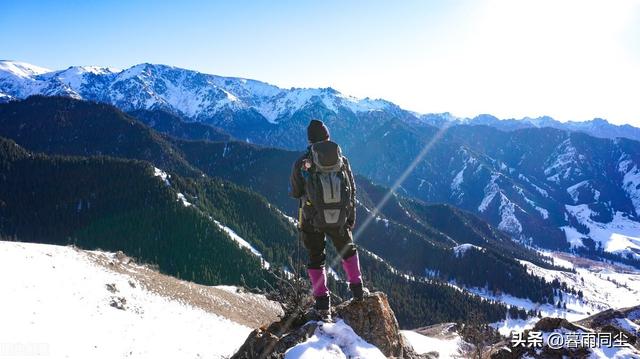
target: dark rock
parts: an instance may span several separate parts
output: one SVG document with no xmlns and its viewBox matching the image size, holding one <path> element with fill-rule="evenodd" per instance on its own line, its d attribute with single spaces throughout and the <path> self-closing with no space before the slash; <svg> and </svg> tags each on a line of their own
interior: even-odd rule
<svg viewBox="0 0 640 359">
<path fill-rule="evenodd" d="M 112 297 L 110 302 L 110 306 L 120 310 L 126 310 L 126 302 L 127 304 L 126 298 L 122 297 Z"/>
<path fill-rule="evenodd" d="M 306 321 L 306 315 L 301 315 L 297 317 L 284 317 L 280 321 L 272 323 L 268 328 L 258 328 L 252 332 L 238 351 L 231 359 L 282 359 L 286 350 L 296 345 L 305 341 L 313 335 L 318 325 L 314 322 L 299 323 Z"/>
<path fill-rule="evenodd" d="M 268 358 L 280 358 L 283 356 L 279 356 L 273 353 L 275 347 L 279 339 L 277 335 L 261 329 L 255 329 L 249 336 L 245 342 L 234 356 L 232 356 L 232 359 L 248 359 L 255 358 L 259 359 Z"/>
</svg>

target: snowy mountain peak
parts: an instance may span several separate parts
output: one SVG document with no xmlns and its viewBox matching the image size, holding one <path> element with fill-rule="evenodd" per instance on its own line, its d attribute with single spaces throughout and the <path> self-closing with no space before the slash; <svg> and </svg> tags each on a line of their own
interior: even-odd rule
<svg viewBox="0 0 640 359">
<path fill-rule="evenodd" d="M 121 70 L 109 67 L 91 66 L 73 66 L 64 70 L 53 72 L 53 73 L 58 75 L 63 74 L 71 74 L 79 76 L 83 76 L 85 74 L 103 75 L 110 74 L 115 74 L 120 72 Z"/>
<path fill-rule="evenodd" d="M 11 74 L 17 77 L 28 78 L 49 72 L 52 70 L 41 67 L 33 65 L 28 63 L 9 60 L 0 60 L 0 74 Z"/>
<path fill-rule="evenodd" d="M 244 110 L 251 109 L 262 115 L 268 122 L 275 123 L 310 105 L 320 102 L 328 109 L 337 113 L 342 109 L 354 112 L 378 111 L 396 106 L 384 100 L 360 99 L 345 95 L 330 87 L 324 88 L 300 88 L 284 89 L 259 81 L 241 78 L 216 76 L 166 65 L 145 63 L 136 65 L 121 71 L 107 67 L 85 66 L 72 66 L 65 70 L 52 72 L 29 64 L 7 61 L 0 63 L 0 95 L 6 99 L 21 99 L 35 94 L 68 96 L 81 99 L 110 103 L 126 111 L 142 109 L 162 108 L 194 120 L 208 119 L 226 110 Z"/>
</svg>

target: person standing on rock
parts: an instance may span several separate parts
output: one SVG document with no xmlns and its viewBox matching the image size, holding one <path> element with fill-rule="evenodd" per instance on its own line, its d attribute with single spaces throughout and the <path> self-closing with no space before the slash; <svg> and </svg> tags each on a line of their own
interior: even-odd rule
<svg viewBox="0 0 640 359">
<path fill-rule="evenodd" d="M 322 314 L 330 314 L 330 295 L 327 285 L 325 245 L 325 235 L 330 238 L 342 259 L 342 264 L 354 300 L 362 301 L 367 291 L 363 286 L 358 253 L 352 235 L 356 217 L 355 208 L 355 181 L 348 161 L 337 144 L 331 141 L 329 131 L 323 122 L 318 120 L 311 120 L 307 129 L 307 134 L 309 145 L 305 154 L 295 161 L 290 178 L 291 196 L 300 200 L 299 227 L 301 239 L 308 253 L 307 271 L 311 281 L 315 303 L 314 308 Z"/>
</svg>

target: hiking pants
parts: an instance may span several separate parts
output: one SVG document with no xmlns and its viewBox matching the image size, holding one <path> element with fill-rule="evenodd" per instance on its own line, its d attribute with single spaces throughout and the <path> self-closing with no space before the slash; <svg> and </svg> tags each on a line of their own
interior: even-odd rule
<svg viewBox="0 0 640 359">
<path fill-rule="evenodd" d="M 331 239 L 336 250 L 343 260 L 346 260 L 356 254 L 356 247 L 353 241 L 352 233 L 350 229 L 346 229 L 342 231 L 338 229 L 331 229 L 324 231 L 317 231 L 302 229 L 301 234 L 303 243 L 308 252 L 309 259 L 307 264 L 307 268 L 312 269 L 319 269 L 324 267 L 326 259 L 325 248 L 325 236 L 327 236 Z"/>
</svg>

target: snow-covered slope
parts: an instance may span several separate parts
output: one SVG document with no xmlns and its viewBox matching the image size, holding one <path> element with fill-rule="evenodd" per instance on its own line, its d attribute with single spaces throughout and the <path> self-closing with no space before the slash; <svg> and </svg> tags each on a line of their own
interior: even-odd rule
<svg viewBox="0 0 640 359">
<path fill-rule="evenodd" d="M 22 98 L 42 90 L 42 84 L 35 79 L 37 76 L 52 71 L 47 69 L 26 63 L 20 62 L 2 60 L 0 63 L 0 99 L 7 100 Z"/>
<path fill-rule="evenodd" d="M 582 225 L 588 228 L 588 236 L 582 233 L 570 226 L 563 227 L 569 243 L 575 246 L 583 246 L 583 240 L 587 238 L 591 238 L 606 252 L 618 254 L 628 257 L 640 259 L 640 223 L 629 218 L 620 212 L 616 212 L 610 222 L 602 223 L 592 219 L 598 215 L 586 204 L 583 204 L 574 206 L 566 205 L 566 210 Z"/>
<path fill-rule="evenodd" d="M 204 287 L 167 277 L 135 264 L 121 254 L 83 251 L 69 247 L 1 241 L 0 246 L 0 273 L 5 273 L 2 277 L 2 298 L 0 308 L 0 337 L 12 355 L 41 355 L 59 358 L 158 358 L 162 357 L 221 358 L 232 355 L 253 328 L 276 317 L 278 308 L 262 297 L 238 292 L 232 287 Z"/>
<path fill-rule="evenodd" d="M 572 268 L 575 272 L 563 271 L 542 268 L 526 261 L 519 261 L 527 267 L 528 272 L 543 278 L 550 283 L 556 280 L 561 283 L 566 283 L 568 289 L 572 289 L 577 293 L 581 291 L 582 295 L 571 293 L 570 290 L 564 290 L 556 295 L 554 304 L 547 304 L 535 303 L 528 299 L 518 298 L 505 293 L 499 294 L 490 293 L 484 288 L 461 288 L 461 290 L 467 290 L 489 300 L 493 300 L 527 310 L 533 310 L 546 317 L 558 317 L 573 321 L 581 320 L 600 311 L 640 305 L 640 270 L 624 265 L 604 263 L 583 258 L 567 253 L 554 252 L 546 254 L 552 257 L 556 265 Z M 512 331 L 518 331 L 530 328 L 537 322 L 536 317 L 525 320 L 508 318 L 493 325 L 504 335 L 508 335 Z M 557 302 L 561 303 L 559 308 Z"/>
<path fill-rule="evenodd" d="M 191 119 L 207 119 L 225 111 L 252 110 L 263 116 L 265 120 L 274 123 L 280 119 L 289 116 L 313 102 L 322 102 L 327 109 L 335 112 L 344 109 L 354 112 L 378 111 L 387 108 L 395 108 L 396 106 L 384 100 L 360 99 L 344 95 L 332 88 L 318 89 L 298 88 L 284 89 L 259 81 L 239 78 L 216 76 L 164 65 L 141 64 L 122 70 L 109 68 L 76 66 L 60 71 L 51 71 L 28 64 L 5 60 L 0 62 L 0 96 L 6 99 L 20 99 L 34 94 L 70 96 L 76 98 L 110 103 L 126 111 L 142 109 L 162 108 L 179 114 Z"/>
<path fill-rule="evenodd" d="M 8 61 L 2 60 L 0 63 L 0 71 L 5 74 L 10 74 L 16 77 L 28 78 L 46 73 L 51 71 L 51 70 L 34 65 L 22 62 L 12 61 Z"/>
</svg>

